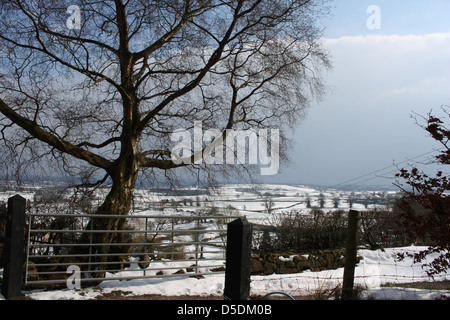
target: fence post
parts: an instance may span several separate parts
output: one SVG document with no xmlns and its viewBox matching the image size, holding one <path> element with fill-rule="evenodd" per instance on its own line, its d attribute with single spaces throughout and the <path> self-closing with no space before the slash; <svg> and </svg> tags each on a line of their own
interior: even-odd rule
<svg viewBox="0 0 450 320">
<path fill-rule="evenodd" d="M 342 296 L 342 300 L 351 300 L 353 296 L 354 274 L 357 257 L 358 226 L 359 216 L 359 212 L 355 210 L 350 210 L 348 220 L 348 225 L 346 241 L 345 262 L 344 268 L 343 283 Z"/>
<path fill-rule="evenodd" d="M 24 255 L 25 241 L 24 243 L 25 225 L 25 217 L 26 199 L 18 195 L 8 198 L 7 218 L 4 249 L 4 270 L 1 294 L 7 299 L 15 298 L 21 296 L 21 290 L 23 274 Z"/>
<path fill-rule="evenodd" d="M 251 258 L 252 234 L 252 225 L 244 217 L 230 222 L 227 226 L 227 237 L 226 260 L 224 298 L 227 300 L 247 300 L 250 295 Z"/>
</svg>

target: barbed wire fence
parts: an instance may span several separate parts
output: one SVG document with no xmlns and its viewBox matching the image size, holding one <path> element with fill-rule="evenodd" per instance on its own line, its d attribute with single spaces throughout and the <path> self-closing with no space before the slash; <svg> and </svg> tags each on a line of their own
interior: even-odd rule
<svg viewBox="0 0 450 320">
<path fill-rule="evenodd" d="M 361 261 L 356 268 L 356 274 L 354 278 L 356 295 L 360 299 L 393 300 L 407 300 L 440 299 L 444 296 L 449 296 L 450 291 L 447 284 L 443 290 L 439 283 L 450 279 L 446 273 L 432 278 L 418 270 L 417 266 L 411 265 L 404 265 L 392 259 L 392 263 L 384 262 L 365 264 Z M 292 274 L 275 274 L 264 276 L 252 276 L 252 292 L 256 295 L 262 295 L 267 292 L 276 291 L 284 292 L 298 299 L 312 300 L 333 299 L 340 299 L 342 291 L 343 269 L 318 271 Z M 386 269 L 392 270 L 392 273 L 385 273 Z"/>
<path fill-rule="evenodd" d="M 436 257 L 430 256 L 419 263 L 414 263 L 412 256 L 407 256 L 400 260 L 400 255 L 416 253 L 428 247 L 427 243 L 408 243 L 406 237 L 397 229 L 396 216 L 392 211 L 378 210 L 370 210 L 360 213 L 358 228 L 358 261 L 355 268 L 354 279 L 354 290 L 358 299 L 406 300 L 439 299 L 450 297 L 450 289 L 449 285 L 450 277 L 447 273 L 431 276 L 427 275 L 427 265 Z M 269 275 L 255 275 L 252 279 L 254 294 L 261 294 L 267 291 L 280 291 L 301 299 L 338 299 L 342 298 L 344 278 L 344 267 L 328 267 L 321 265 L 317 271 L 313 268 L 291 274 L 274 273 Z M 307 237 L 330 237 L 333 233 L 338 234 L 342 225 L 335 219 L 330 230 L 330 225 L 320 225 L 320 221 L 314 215 L 306 217 L 302 215 L 286 215 L 287 223 L 279 223 L 275 228 L 279 227 L 278 234 L 284 235 L 297 226 L 297 229 L 290 233 L 299 235 L 299 242 L 295 244 L 301 249 L 302 242 L 311 243 Z M 310 254 L 323 254 L 341 248 L 345 243 L 334 242 L 336 246 L 332 248 L 325 243 L 323 247 L 310 248 Z M 288 258 L 295 261 L 295 253 Z M 313 232 L 309 229 L 313 226 L 311 220 L 315 223 Z M 283 260 L 290 255 L 282 254 Z M 300 222 L 295 223 L 291 222 L 300 218 Z M 275 237 L 279 236 L 275 230 Z M 304 254 L 305 258 L 310 255 Z M 333 217 L 329 216 L 328 221 Z"/>
</svg>

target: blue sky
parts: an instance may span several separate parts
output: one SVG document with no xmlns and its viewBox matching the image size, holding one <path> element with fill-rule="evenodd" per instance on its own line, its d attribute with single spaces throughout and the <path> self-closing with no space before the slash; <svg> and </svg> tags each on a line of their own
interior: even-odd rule
<svg viewBox="0 0 450 320">
<path fill-rule="evenodd" d="M 264 182 L 303 184 L 314 184 L 326 186 L 334 186 L 350 180 L 352 185 L 392 185 L 396 166 L 405 167 L 418 161 L 427 161 L 432 156 L 431 152 L 440 147 L 415 122 L 410 116 L 416 113 L 425 116 L 432 108 L 438 115 L 442 105 L 450 105 L 450 0 L 417 1 L 395 0 L 374 1 L 356 0 L 335 0 L 331 16 L 322 22 L 326 27 L 324 42 L 333 62 L 333 69 L 324 79 L 330 90 L 326 97 L 321 101 L 313 104 L 306 119 L 299 125 L 293 137 L 294 145 L 291 153 L 292 165 L 283 168 L 279 175 L 264 178 Z M 377 5 L 380 10 L 380 29 L 369 29 L 366 22 L 372 16 L 366 12 L 370 5 Z"/>
<path fill-rule="evenodd" d="M 329 37 L 334 38 L 344 36 L 355 36 L 376 34 L 393 35 L 391 34 L 404 35 L 412 34 L 419 35 L 433 33 L 450 32 L 450 1 L 446 0 L 349 0 L 336 0 L 332 2 L 331 15 L 322 21 L 326 28 L 325 37 Z M 372 5 L 379 6 L 381 13 L 381 29 L 367 29 L 367 21 L 371 15 L 367 13 L 367 8 Z"/>
</svg>

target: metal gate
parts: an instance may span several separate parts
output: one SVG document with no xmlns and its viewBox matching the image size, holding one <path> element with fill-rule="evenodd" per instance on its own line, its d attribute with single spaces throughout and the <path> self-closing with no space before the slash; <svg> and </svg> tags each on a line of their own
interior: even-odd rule
<svg viewBox="0 0 450 320">
<path fill-rule="evenodd" d="M 182 276 L 199 277 L 225 271 L 226 228 L 227 224 L 239 216 L 201 216 L 192 214 L 175 216 L 138 214 L 125 216 L 85 214 L 37 213 L 29 213 L 25 284 L 31 286 L 66 285 L 75 274 L 80 282 L 114 280 L 124 280 Z M 95 230 L 89 222 L 94 218 L 109 219 L 122 218 L 126 219 L 125 227 L 121 230 Z M 123 242 L 110 244 L 96 243 L 92 240 L 95 233 L 123 233 Z M 102 253 L 101 247 L 108 246 L 108 253 Z M 100 269 L 103 274 L 101 278 L 95 278 Z"/>
</svg>

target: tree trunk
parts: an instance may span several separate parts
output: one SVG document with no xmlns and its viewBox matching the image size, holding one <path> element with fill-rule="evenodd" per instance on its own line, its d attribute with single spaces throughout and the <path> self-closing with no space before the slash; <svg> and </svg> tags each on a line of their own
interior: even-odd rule
<svg viewBox="0 0 450 320">
<path fill-rule="evenodd" d="M 122 257 L 118 255 L 106 256 L 109 254 L 126 253 L 128 245 L 111 245 L 114 244 L 125 243 L 125 234 L 121 232 L 113 232 L 125 229 L 126 219 L 118 217 L 106 218 L 98 218 L 92 218 L 86 228 L 86 230 L 107 230 L 110 232 L 103 232 L 85 233 L 80 242 L 88 244 L 92 242 L 90 253 L 88 245 L 83 248 L 83 253 L 99 254 L 102 256 L 90 257 L 89 261 L 102 264 L 96 264 L 90 267 L 90 270 L 98 270 L 90 275 L 96 278 L 104 277 L 104 269 L 120 269 Z M 125 216 L 129 214 L 133 201 L 135 185 L 138 175 L 138 167 L 135 160 L 129 157 L 124 161 L 121 157 L 115 164 L 112 176 L 112 186 L 102 205 L 96 211 L 97 215 Z M 113 262 L 114 260 L 118 264 L 104 264 L 106 262 Z"/>
</svg>

